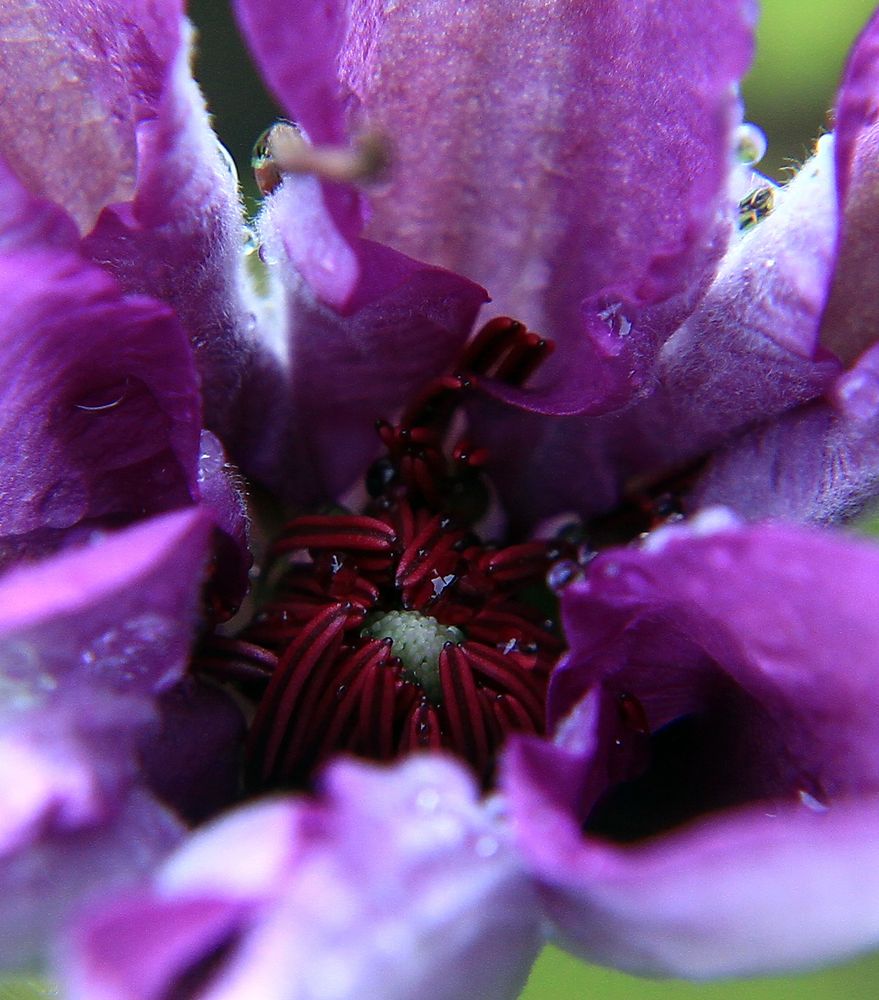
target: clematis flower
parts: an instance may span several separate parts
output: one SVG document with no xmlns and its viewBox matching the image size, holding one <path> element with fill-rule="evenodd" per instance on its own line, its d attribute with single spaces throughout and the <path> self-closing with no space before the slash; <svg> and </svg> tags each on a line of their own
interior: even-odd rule
<svg viewBox="0 0 879 1000">
<path fill-rule="evenodd" d="M 545 916 L 574 951 L 628 968 L 709 976 L 836 957 L 876 943 L 869 905 L 853 934 L 829 933 L 832 877 L 852 871 L 835 847 L 844 833 L 869 860 L 860 811 L 873 792 L 864 709 L 873 664 L 870 628 L 823 574 L 760 609 L 765 631 L 812 620 L 817 594 L 863 638 L 863 674 L 843 678 L 814 652 L 833 635 L 783 638 L 770 663 L 746 612 L 785 572 L 844 561 L 869 578 L 876 556 L 859 546 L 781 528 L 730 528 L 704 544 L 697 526 L 587 563 L 605 528 L 586 522 L 580 540 L 524 538 L 540 518 L 572 509 L 584 520 L 615 507 L 634 476 L 661 476 L 716 452 L 689 497 L 708 497 L 749 437 L 794 421 L 819 461 L 795 462 L 805 501 L 782 489 L 781 510 L 803 519 L 846 513 L 874 493 L 866 447 L 833 480 L 832 503 L 807 506 L 838 457 L 810 422 L 815 411 L 850 443 L 873 419 L 870 317 L 844 296 L 867 266 L 876 21 L 858 46 L 840 96 L 837 134 L 784 191 L 772 191 L 735 157 L 748 143 L 734 89 L 751 53 L 752 4 L 525 4 L 515 20 L 480 3 L 302 4 L 241 0 L 236 7 L 254 53 L 292 120 L 269 131 L 257 171 L 266 197 L 257 226 L 265 295 L 250 280 L 234 175 L 216 142 L 187 66 L 189 33 L 179 0 L 68 9 L 48 0 L 0 14 L 4 103 L 0 113 L 0 268 L 7 360 L 0 383 L 3 459 L 16 474 L 0 505 L 10 607 L 33 610 L 9 635 L 33 649 L 15 679 L 28 699 L 0 731 L 0 767 L 27 769 L 26 794 L 9 797 L 9 877 L 32 876 L 34 857 L 66 875 L 44 907 L 28 881 L 30 917 L 10 962 L 56 961 L 73 997 L 302 996 L 516 995 L 537 948 Z M 765 723 L 756 759 L 687 795 L 669 820 L 650 805 L 650 756 L 688 722 L 719 721 L 734 750 Z M 268 547 L 267 602 L 243 632 L 214 628 L 241 601 L 249 557 L 239 485 L 226 456 L 296 513 Z M 749 890 L 758 876 L 786 878 L 794 854 L 826 863 L 822 914 L 756 944 L 742 937 L 751 918 L 768 923 L 779 912 Z M 256 705 L 247 742 L 247 793 L 294 783 L 299 793 L 243 807 L 187 839 L 184 831 L 232 802 L 240 720 L 210 675 Z M 704 908 L 681 920 L 681 836 L 721 859 L 703 883 L 733 887 L 717 921 Z M 548 681 L 563 639 L 523 593 L 552 570 L 572 651 Z M 771 849 L 740 874 L 729 866 L 768 801 L 779 813 Z M 474 531 L 490 500 L 489 470 L 513 544 L 484 544 Z M 619 849 L 630 795 L 647 848 Z M 659 872 L 651 899 L 626 891 L 654 861 Z M 340 750 L 403 761 L 388 767 L 330 760 Z M 747 517 L 764 515 L 756 490 L 730 499 Z M 43 108 L 38 135 L 22 127 L 21 102 Z M 346 493 L 359 512 L 315 510 Z M 604 593 L 602 579 L 629 564 L 638 569 Z M 774 553 L 767 565 L 751 556 L 751 539 Z M 833 751 L 822 766 L 804 734 Z M 540 706 L 549 680 L 551 737 Z M 462 401 L 471 438 L 456 438 Z M 123 837 L 140 849 L 119 859 Z M 507 744 L 500 791 L 495 765 Z M 827 826 L 808 825 L 828 805 Z"/>
</svg>

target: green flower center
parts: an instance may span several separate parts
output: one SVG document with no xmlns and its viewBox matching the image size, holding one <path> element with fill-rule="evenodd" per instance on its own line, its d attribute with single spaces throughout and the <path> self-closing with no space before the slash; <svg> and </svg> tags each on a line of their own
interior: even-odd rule
<svg viewBox="0 0 879 1000">
<path fill-rule="evenodd" d="M 390 638 L 393 643 L 393 653 L 401 662 L 406 674 L 423 689 L 428 698 L 438 704 L 441 700 L 442 693 L 438 666 L 439 656 L 446 642 L 459 643 L 465 639 L 464 633 L 456 627 L 443 625 L 434 618 L 415 611 L 399 611 L 395 610 L 375 616 L 362 630 L 361 635 L 381 639 Z"/>
</svg>

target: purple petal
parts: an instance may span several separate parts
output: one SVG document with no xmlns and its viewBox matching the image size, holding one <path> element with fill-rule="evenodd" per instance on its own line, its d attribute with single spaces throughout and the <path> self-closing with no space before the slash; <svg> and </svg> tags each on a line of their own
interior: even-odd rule
<svg viewBox="0 0 879 1000">
<path fill-rule="evenodd" d="M 267 203 L 261 226 L 265 254 L 283 281 L 289 327 L 275 359 L 263 358 L 264 369 L 255 371 L 244 398 L 251 410 L 247 447 L 239 443 L 238 452 L 248 455 L 246 470 L 304 505 L 339 496 L 363 471 L 379 445 L 374 426 L 377 418 L 393 418 L 431 378 L 447 369 L 464 343 L 486 294 L 481 288 L 449 272 L 413 261 L 388 248 L 356 237 L 349 243 L 320 208 L 320 190 L 313 181 L 289 177 Z M 313 242 L 302 242 L 301 218 L 313 211 L 318 212 Z M 323 282 L 308 263 L 317 259 L 328 277 Z M 300 268 L 312 275 L 304 286 Z"/>
<path fill-rule="evenodd" d="M 564 941 L 581 955 L 639 972 L 695 976 L 749 974 L 810 965 L 844 957 L 879 941 L 879 907 L 860 874 L 879 849 L 874 827 L 879 791 L 876 696 L 877 627 L 868 596 L 879 578 L 879 549 L 841 536 L 782 527 L 741 528 L 726 518 L 706 515 L 688 527 L 666 529 L 650 537 L 643 548 L 612 551 L 594 561 L 585 581 L 566 590 L 562 607 L 571 650 L 554 677 L 549 699 L 553 717 L 575 710 L 558 728 L 555 747 L 534 740 L 517 743 L 508 758 L 506 783 L 522 845 L 544 884 L 546 902 Z M 627 812 L 609 825 L 607 789 L 623 778 Z M 674 757 L 660 757 L 660 741 L 683 722 L 692 728 Z M 624 774 L 636 755 L 647 751 L 647 768 Z M 855 920 L 839 920 L 841 912 L 858 914 Z"/>
<path fill-rule="evenodd" d="M 36 3 L 6 5 L 0 18 L 0 87 L 4 95 L 0 124 L 0 144 L 10 165 L 33 193 L 64 206 L 86 233 L 106 203 L 129 200 L 135 187 L 137 170 L 136 124 L 151 113 L 154 96 L 162 88 L 166 63 L 176 49 L 181 13 L 179 0 L 163 0 L 159 3 L 136 0 L 126 6 L 126 17 L 118 17 L 117 4 L 103 0 L 85 6 L 68 4 L 60 0 L 42 0 Z"/>
<path fill-rule="evenodd" d="M 875 266 L 875 248 L 879 231 L 879 170 L 877 166 L 879 150 L 879 16 L 875 14 L 855 44 L 840 89 L 836 110 L 837 144 L 836 162 L 839 204 L 843 218 L 837 267 L 831 296 L 822 330 L 822 342 L 848 363 L 877 339 L 879 287 Z"/>
<path fill-rule="evenodd" d="M 29 687 L 23 678 L 4 679 L 4 702 L 0 718 L 0 896 L 0 959 L 4 968 L 24 968 L 46 959 L 46 949 L 69 914 L 86 899 L 137 879 L 181 838 L 182 826 L 162 807 L 133 786 L 137 771 L 135 741 L 153 719 L 145 700 L 118 696 L 98 687 L 85 692 L 53 687 L 45 674 Z M 20 664 L 25 645 L 12 646 L 4 640 L 4 660 L 14 668 Z"/>
<path fill-rule="evenodd" d="M 241 710 L 227 692 L 200 683 L 188 676 L 162 695 L 159 701 L 161 726 L 158 732 L 151 732 L 143 742 L 141 759 L 146 772 L 148 785 L 155 794 L 189 823 L 194 823 L 214 815 L 234 801 L 240 793 L 240 767 L 245 725 Z"/>
<path fill-rule="evenodd" d="M 71 254 L 34 252 L 5 256 L 0 264 L 0 297 L 3 319 L 0 349 L 4 357 L 0 382 L 2 461 L 8 485 L 0 499 L 0 533 L 7 537 L 62 530 L 85 521 L 128 518 L 185 504 L 194 492 L 200 415 L 197 379 L 187 338 L 166 306 L 141 297 L 123 296 L 113 279 Z"/>
<path fill-rule="evenodd" d="M 90 545 L 70 550 L 44 562 L 15 569 L 0 578 L 0 640 L 7 646 L 10 665 L 6 675 L 30 686 L 42 677 L 63 685 L 100 685 L 130 692 L 153 693 L 169 688 L 184 672 L 197 615 L 201 574 L 206 558 L 210 521 L 199 508 L 156 518 L 118 533 L 94 539 Z"/>
<path fill-rule="evenodd" d="M 255 325 L 254 302 L 244 270 L 244 231 L 234 166 L 212 132 L 203 99 L 190 75 L 189 31 L 179 12 L 166 43 L 169 47 L 160 88 L 151 97 L 150 116 L 137 124 L 137 186 L 132 196 L 107 207 L 83 245 L 89 256 L 116 275 L 127 291 L 145 293 L 171 303 L 188 332 L 196 353 L 205 404 L 206 424 L 223 435 L 236 423 L 236 402 L 243 372 L 252 349 L 250 339 Z M 167 7 L 178 9 L 180 4 L 162 0 Z"/>
<path fill-rule="evenodd" d="M 842 521 L 856 514 L 876 497 L 879 476 L 879 349 L 875 346 L 864 353 L 852 369 L 842 374 L 834 383 L 827 402 L 818 402 L 795 410 L 777 420 L 754 429 L 714 455 L 699 476 L 686 501 L 689 509 L 719 504 L 732 508 L 742 517 L 752 521 L 767 519 L 822 523 Z"/>
<path fill-rule="evenodd" d="M 488 998 L 516 997 L 538 947 L 534 900 L 499 827 L 479 800 L 469 777 L 449 760 L 421 757 L 389 770 L 358 763 L 338 763 L 328 772 L 321 801 L 289 800 L 251 806 L 198 834 L 162 868 L 137 905 L 128 898 L 94 912 L 77 926 L 71 943 L 67 982 L 70 997 L 116 997 L 122 983 L 131 999 L 164 996 L 177 983 L 201 969 L 200 988 L 218 999 L 324 997 L 328 990 L 339 999 L 369 996 L 403 1000 L 426 993 L 440 1000 L 471 994 Z M 141 926 L 148 928 L 154 961 L 146 974 L 133 937 Z M 220 950 L 215 929 L 222 925 L 225 936 Z"/>
<path fill-rule="evenodd" d="M 473 434 L 491 451 L 493 471 L 509 513 L 521 523 L 569 510 L 587 515 L 613 508 L 630 478 L 660 477 L 700 458 L 741 429 L 784 412 L 825 392 L 840 367 L 816 342 L 834 261 L 836 221 L 831 140 L 823 139 L 816 154 L 786 188 L 775 191 L 775 211 L 730 246 L 716 278 L 698 308 L 664 346 L 658 358 L 655 387 L 649 396 L 620 414 L 553 421 L 509 411 L 491 403 L 472 406 Z"/>
<path fill-rule="evenodd" d="M 776 809 L 771 815 L 762 806 L 719 817 L 642 847 L 621 848 L 581 836 L 577 821 L 549 795 L 550 768 L 579 763 L 573 755 L 550 757 L 545 749 L 516 744 L 507 763 L 508 794 L 528 859 L 545 882 L 543 899 L 561 945 L 586 959 L 641 975 L 666 975 L 696 979 L 763 974 L 806 969 L 842 959 L 875 946 L 879 938 L 878 884 L 874 877 L 879 861 L 879 797 L 842 803 L 823 815 L 798 807 Z"/>
<path fill-rule="evenodd" d="M 233 467 L 228 463 L 221 443 L 210 431 L 202 431 L 197 475 L 199 496 L 202 507 L 211 513 L 215 526 L 212 562 L 207 596 L 215 620 L 226 620 L 237 612 L 250 584 L 250 571 L 253 561 L 249 545 L 249 518 L 244 484 Z"/>
<path fill-rule="evenodd" d="M 471 277 L 490 289 L 497 313 L 513 315 L 560 343 L 546 386 L 519 400 L 530 407 L 566 412 L 613 407 L 639 387 L 657 344 L 695 303 L 688 295 L 662 321 L 647 308 L 698 286 L 711 271 L 726 224 L 717 217 L 729 163 L 730 132 L 738 113 L 732 87 L 749 62 L 754 13 L 750 4 L 703 3 L 697 14 L 668 1 L 653 6 L 556 4 L 511 13 L 488 4 L 379 6 L 362 4 L 345 13 L 336 2 L 292 17 L 287 6 L 271 0 L 238 0 L 239 16 L 270 82 L 284 104 L 316 141 L 339 142 L 343 101 L 349 130 L 377 129 L 391 138 L 396 165 L 390 184 L 372 195 L 368 236 L 411 255 Z M 613 306 L 625 321 L 622 327 L 603 318 Z"/>
</svg>

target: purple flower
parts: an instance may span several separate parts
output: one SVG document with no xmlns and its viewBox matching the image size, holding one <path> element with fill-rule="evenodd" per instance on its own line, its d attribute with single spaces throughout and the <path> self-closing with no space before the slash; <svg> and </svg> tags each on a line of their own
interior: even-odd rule
<svg viewBox="0 0 879 1000">
<path fill-rule="evenodd" d="M 734 88 L 751 55 L 752 4 L 523 4 L 512 17 L 476 0 L 363 5 L 239 0 L 238 15 L 265 74 L 296 123 L 272 128 L 256 170 L 266 197 L 256 226 L 263 290 L 251 277 L 234 172 L 215 140 L 188 68 L 189 30 L 178 0 L 73 9 L 45 0 L 0 14 L 1 75 L 9 99 L 0 111 L 1 456 L 9 477 L 0 496 L 6 653 L 0 714 L 0 769 L 27 777 L 0 802 L 0 870 L 28 917 L 0 912 L 10 965 L 55 959 L 74 997 L 298 996 L 516 995 L 547 919 L 573 951 L 627 968 L 698 976 L 796 966 L 852 953 L 877 941 L 872 901 L 852 875 L 871 861 L 873 637 L 863 599 L 879 566 L 871 548 L 795 528 L 724 526 L 701 519 L 591 560 L 591 548 L 654 526 L 673 506 L 723 500 L 749 518 L 837 519 L 875 494 L 876 364 L 869 290 L 874 165 L 875 20 L 856 49 L 840 94 L 836 131 L 784 191 L 772 189 L 736 156 L 747 144 Z M 242 483 L 226 456 L 297 516 L 259 545 L 261 608 L 246 627 L 215 628 L 241 602 L 250 562 Z M 294 782 L 300 793 L 244 806 L 186 837 L 237 797 L 241 723 L 228 689 L 254 707 L 247 745 L 247 788 Z M 552 565 L 570 650 L 550 681 L 548 739 L 542 695 L 562 639 L 524 594 Z M 579 540 L 526 538 L 540 519 L 572 510 L 583 522 Z M 489 507 L 494 484 L 513 545 L 484 545 L 474 530 Z M 703 462 L 676 495 L 632 495 L 631 481 L 665 476 Z M 819 908 L 793 907 L 801 859 L 813 866 Z M 340 750 L 401 762 L 391 766 L 326 760 Z M 316 511 L 344 494 L 360 513 Z M 632 521 L 623 500 L 647 504 L 647 522 Z M 22 121 L 21 105 L 41 107 L 37 127 Z M 489 294 L 488 324 L 469 336 Z M 852 926 L 835 919 L 839 904 L 858 915 Z"/>
<path fill-rule="evenodd" d="M 609 551 L 594 562 L 586 579 L 568 587 L 562 602 L 570 650 L 553 677 L 548 709 L 557 723 L 554 744 L 519 738 L 506 758 L 504 785 L 521 845 L 541 883 L 542 898 L 564 944 L 586 958 L 641 973 L 699 977 L 764 973 L 816 965 L 877 945 L 879 916 L 873 875 L 877 855 L 876 628 L 869 597 L 879 580 L 879 551 L 872 545 L 790 526 L 745 527 L 717 511 L 653 534 L 642 547 Z"/>
</svg>

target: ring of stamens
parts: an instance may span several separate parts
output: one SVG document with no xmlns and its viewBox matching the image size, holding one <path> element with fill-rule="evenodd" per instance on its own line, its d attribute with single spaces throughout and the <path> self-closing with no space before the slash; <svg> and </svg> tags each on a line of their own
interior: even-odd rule
<svg viewBox="0 0 879 1000">
<path fill-rule="evenodd" d="M 377 428 L 388 455 L 367 479 L 373 497 L 363 514 L 308 515 L 296 518 L 283 529 L 271 552 L 277 578 L 272 597 L 238 641 L 241 652 L 236 668 L 242 677 L 264 676 L 263 689 L 249 733 L 247 752 L 250 784 L 258 787 L 306 784 L 321 761 L 342 750 L 378 760 L 414 750 L 444 748 L 468 760 L 482 781 L 490 782 L 498 749 L 509 731 L 543 732 L 547 676 L 563 647 L 552 621 L 522 599 L 522 592 L 545 580 L 548 568 L 563 555 L 564 543 L 528 542 L 505 548 L 484 545 L 469 526 L 480 513 L 472 502 L 487 455 L 464 440 L 446 447 L 454 409 L 481 375 L 517 384 L 527 378 L 550 347 L 511 319 L 488 323 L 467 348 L 454 375 L 437 378 L 411 403 L 396 426 L 380 420 Z M 213 664 L 236 659 L 228 646 L 211 653 Z"/>
</svg>

